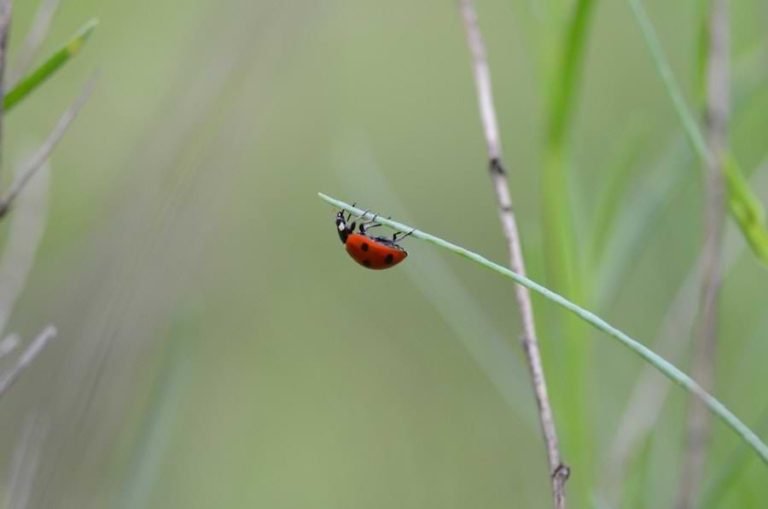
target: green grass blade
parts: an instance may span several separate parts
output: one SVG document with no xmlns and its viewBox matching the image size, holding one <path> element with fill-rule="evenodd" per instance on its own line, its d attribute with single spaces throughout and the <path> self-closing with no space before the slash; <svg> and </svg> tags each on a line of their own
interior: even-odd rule
<svg viewBox="0 0 768 509">
<path fill-rule="evenodd" d="M 754 194 L 733 155 L 727 155 L 724 164 L 728 204 L 731 215 L 735 218 L 742 233 L 754 253 L 764 264 L 768 265 L 768 231 L 766 224 L 765 211 L 760 201 Z"/>
<path fill-rule="evenodd" d="M 98 24 L 98 20 L 94 18 L 85 23 L 66 44 L 51 55 L 48 59 L 32 72 L 20 80 L 18 84 L 4 96 L 4 111 L 9 111 L 40 86 L 65 64 L 79 52 Z"/>
<path fill-rule="evenodd" d="M 597 0 L 576 0 L 570 8 L 570 15 L 559 45 L 555 71 L 550 79 L 551 86 L 549 98 L 546 137 L 541 172 L 541 199 L 547 283 L 577 302 L 583 302 L 589 291 L 584 286 L 589 282 L 583 277 L 584 253 L 580 251 L 569 178 L 571 165 L 568 140 L 576 108 L 585 54 L 590 33 L 589 27 Z M 566 417 L 562 424 L 563 437 L 570 445 L 569 455 L 571 464 L 581 477 L 581 482 L 572 486 L 571 493 L 575 506 L 587 505 L 588 492 L 585 487 L 591 485 L 593 447 L 588 422 L 591 411 L 589 398 L 591 350 L 590 342 L 566 343 L 563 358 L 569 360 L 554 371 L 553 385 L 562 387 L 567 383 L 572 392 L 560 400 L 561 391 L 555 391 L 555 403 L 563 409 Z M 560 326 L 563 334 L 575 337 L 586 337 L 583 324 L 570 316 L 566 316 Z"/>
<path fill-rule="evenodd" d="M 727 153 L 725 167 L 729 210 L 754 253 L 762 263 L 768 265 L 768 230 L 765 223 L 765 212 L 763 206 L 750 189 L 742 172 L 733 155 Z M 671 99 L 688 139 L 699 158 L 706 163 L 712 160 L 715 156 L 709 149 L 697 122 L 693 114 L 683 98 L 680 87 L 675 79 L 654 28 L 640 0 L 629 0 L 635 17 L 650 51 L 657 70 Z"/>
<path fill-rule="evenodd" d="M 572 218 L 568 184 L 568 159 L 566 147 L 567 136 L 572 120 L 580 79 L 584 54 L 589 33 L 588 27 L 595 4 L 595 0 L 578 0 L 575 4 L 562 41 L 556 71 L 551 79 L 552 87 L 550 93 L 545 152 L 542 170 L 542 197 L 548 279 L 568 295 L 581 300 L 581 274 L 578 258 L 576 238 Z"/>
<path fill-rule="evenodd" d="M 668 378 L 702 400 L 709 410 L 740 436 L 745 443 L 750 446 L 768 467 L 768 446 L 755 433 L 724 405 L 706 391 L 685 373 L 641 343 L 615 327 L 593 313 L 577 305 L 559 294 L 476 253 L 428 233 L 417 230 L 407 225 L 387 219 L 318 192 L 319 197 L 331 205 L 349 212 L 364 219 L 375 219 L 380 223 L 400 232 L 411 232 L 412 236 L 426 241 L 461 256 L 514 281 L 541 295 L 546 299 L 566 309 L 584 321 L 618 341 L 657 369 Z"/>
</svg>

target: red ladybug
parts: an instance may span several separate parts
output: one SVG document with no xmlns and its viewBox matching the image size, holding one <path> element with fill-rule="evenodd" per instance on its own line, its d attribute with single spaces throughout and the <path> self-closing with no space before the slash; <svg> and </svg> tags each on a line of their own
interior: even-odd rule
<svg viewBox="0 0 768 509">
<path fill-rule="evenodd" d="M 349 255 L 358 263 L 367 268 L 377 270 L 386 269 L 397 265 L 407 257 L 407 253 L 397 242 L 408 236 L 411 232 L 404 234 L 397 232 L 390 238 L 370 236 L 366 230 L 382 225 L 376 222 L 376 216 L 370 221 L 360 223 L 358 228 L 359 233 L 355 233 L 356 222 L 349 223 L 351 216 L 345 218 L 343 209 L 337 213 L 335 222 L 339 236 Z M 399 240 L 398 235 L 402 235 Z"/>
</svg>

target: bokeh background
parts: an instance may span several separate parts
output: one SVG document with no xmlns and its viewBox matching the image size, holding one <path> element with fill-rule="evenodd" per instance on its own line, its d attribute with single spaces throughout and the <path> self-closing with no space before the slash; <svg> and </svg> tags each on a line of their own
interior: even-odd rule
<svg viewBox="0 0 768 509">
<path fill-rule="evenodd" d="M 467 262 L 408 239 L 409 260 L 390 272 L 365 271 L 347 257 L 334 232 L 333 211 L 315 196 L 319 190 L 401 220 L 503 262 L 505 249 L 494 207 L 464 33 L 455 1 L 70 0 L 61 3 L 43 52 L 52 51 L 90 16 L 102 22 L 82 54 L 4 120 L 4 176 L 46 134 L 95 68 L 101 70 L 96 92 L 51 160 L 49 180 L 28 197 L 48 212 L 41 245 L 9 326 L 28 340 L 49 322 L 59 327 L 59 337 L 3 400 L 0 415 L 0 493 L 7 508 L 454 508 L 551 507 L 545 459 L 522 353 L 511 284 Z M 695 310 L 698 297 L 690 282 L 701 243 L 701 171 L 690 152 L 626 2 L 598 2 L 593 20 L 570 143 L 570 190 L 589 308 L 688 369 L 690 329 L 683 317 Z M 610 463 L 627 403 L 644 366 L 634 355 L 588 329 L 581 338 L 563 335 L 561 311 L 540 299 L 534 302 L 565 457 L 574 471 L 569 486 L 573 507 L 670 507 L 676 495 L 687 397 L 664 381 L 652 393 L 670 391 L 650 435 L 641 438 L 622 471 Z M 488 47 L 511 186 L 531 276 L 545 281 L 539 179 L 550 77 L 569 2 L 478 0 L 477 6 Z M 768 437 L 766 271 L 734 233 L 726 238 L 729 266 L 725 281 L 716 394 L 742 418 Z M 765 34 L 768 4 L 759 0 L 732 2 L 733 82 L 732 145 L 765 200 L 758 169 L 766 154 L 768 54 Z M 711 507 L 764 508 L 768 490 L 765 468 L 728 429 L 715 423 L 705 488 Z M 645 2 L 690 102 L 694 105 L 700 1 Z M 20 46 L 38 5 L 30 1 L 15 4 L 11 51 Z M 588 362 L 576 382 L 563 352 L 566 341 L 585 345 Z"/>
</svg>

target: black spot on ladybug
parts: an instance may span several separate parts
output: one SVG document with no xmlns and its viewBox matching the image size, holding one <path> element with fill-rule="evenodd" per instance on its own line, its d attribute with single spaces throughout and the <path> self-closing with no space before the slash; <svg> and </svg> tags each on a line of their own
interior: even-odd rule
<svg viewBox="0 0 768 509">
<path fill-rule="evenodd" d="M 369 249 L 369 245 L 367 243 L 363 242 L 361 245 L 361 249 L 364 251 L 368 251 Z"/>
<path fill-rule="evenodd" d="M 371 266 L 371 264 L 370 260 L 366 259 L 367 260 L 363 260 L 363 262 L 362 262 L 364 266 L 369 267 Z M 367 244 L 363 244 L 366 245 L 367 247 Z"/>
<path fill-rule="evenodd" d="M 393 260 L 393 256 L 390 252 L 390 254 L 387 254 L 385 258 L 385 262 L 389 265 L 390 265 L 393 263 L 394 259 Z"/>
</svg>

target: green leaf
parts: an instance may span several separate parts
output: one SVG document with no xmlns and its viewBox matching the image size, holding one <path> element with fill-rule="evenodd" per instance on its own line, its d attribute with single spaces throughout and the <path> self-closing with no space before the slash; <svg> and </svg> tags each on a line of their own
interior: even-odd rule
<svg viewBox="0 0 768 509">
<path fill-rule="evenodd" d="M 55 52 L 43 63 L 36 69 L 20 80 L 18 84 L 4 95 L 4 109 L 6 113 L 11 110 L 31 93 L 41 85 L 80 51 L 82 47 L 98 24 L 98 20 L 94 18 L 85 23 L 66 44 Z"/>
<path fill-rule="evenodd" d="M 732 155 L 728 154 L 724 157 L 723 166 L 725 173 L 728 207 L 746 240 L 755 254 L 763 263 L 768 265 L 768 230 L 766 223 L 765 211 L 762 204 L 752 191 L 740 167 Z"/>
</svg>

